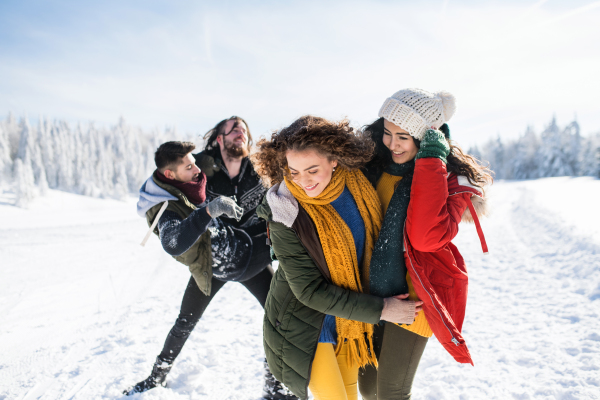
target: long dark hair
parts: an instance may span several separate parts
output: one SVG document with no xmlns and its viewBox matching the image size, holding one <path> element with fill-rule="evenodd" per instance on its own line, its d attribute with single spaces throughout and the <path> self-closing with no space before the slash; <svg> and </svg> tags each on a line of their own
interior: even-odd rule
<svg viewBox="0 0 600 400">
<path fill-rule="evenodd" d="M 447 158 L 447 171 L 467 177 L 468 181 L 473 185 L 483 187 L 493 182 L 493 172 L 489 169 L 489 165 L 484 165 L 474 157 L 464 152 L 460 146 L 452 140 L 448 139 L 449 135 L 449 128 L 445 123 L 440 129 L 445 135 L 449 144 L 451 151 Z M 393 162 L 389 149 L 383 144 L 384 124 L 384 118 L 380 118 L 362 129 L 368 134 L 375 143 L 375 155 L 371 161 L 366 165 L 366 177 L 373 183 L 383 172 L 388 165 Z M 420 141 L 411 136 L 417 148 L 420 148 Z"/>
<path fill-rule="evenodd" d="M 253 141 L 249 126 L 247 122 L 242 118 L 235 115 L 229 118 L 228 118 L 221 121 L 206 133 L 203 137 L 205 144 L 205 150 L 210 150 L 218 147 L 217 137 L 221 134 L 226 135 L 230 132 L 224 132 L 225 125 L 228 121 L 235 120 L 236 122 L 232 128 L 232 129 L 236 127 L 238 123 L 243 122 L 246 126 L 247 130 L 248 142 L 247 147 L 248 151 L 250 151 Z"/>
</svg>

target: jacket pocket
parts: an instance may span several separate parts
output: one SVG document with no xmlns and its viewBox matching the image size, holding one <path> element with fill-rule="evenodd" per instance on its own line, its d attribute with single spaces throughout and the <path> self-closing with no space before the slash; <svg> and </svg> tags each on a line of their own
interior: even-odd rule
<svg viewBox="0 0 600 400">
<path fill-rule="evenodd" d="M 286 295 L 282 304 L 280 310 L 276 319 L 276 327 L 280 326 L 282 322 L 287 308 L 292 298 L 292 293 L 291 288 Z"/>
</svg>

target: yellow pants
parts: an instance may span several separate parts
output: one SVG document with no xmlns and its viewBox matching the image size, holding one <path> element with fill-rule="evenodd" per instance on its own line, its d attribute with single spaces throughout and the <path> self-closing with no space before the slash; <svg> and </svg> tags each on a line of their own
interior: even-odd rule
<svg viewBox="0 0 600 400">
<path fill-rule="evenodd" d="M 358 366 L 348 367 L 346 360 L 348 348 L 346 344 L 343 345 L 339 354 L 336 358 L 333 344 L 329 343 L 318 343 L 316 352 L 312 367 L 311 378 L 309 384 L 309 388 L 316 400 L 357 400 L 357 392 Z"/>
</svg>

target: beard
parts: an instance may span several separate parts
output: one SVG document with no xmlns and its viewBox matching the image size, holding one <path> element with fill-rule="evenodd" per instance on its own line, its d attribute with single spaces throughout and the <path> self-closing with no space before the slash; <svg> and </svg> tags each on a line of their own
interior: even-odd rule
<svg viewBox="0 0 600 400">
<path fill-rule="evenodd" d="M 237 144 L 234 142 L 225 142 L 224 145 L 224 149 L 227 155 L 228 156 L 232 158 L 244 157 L 248 157 L 249 152 L 246 145 L 242 142 L 241 146 Z"/>
</svg>

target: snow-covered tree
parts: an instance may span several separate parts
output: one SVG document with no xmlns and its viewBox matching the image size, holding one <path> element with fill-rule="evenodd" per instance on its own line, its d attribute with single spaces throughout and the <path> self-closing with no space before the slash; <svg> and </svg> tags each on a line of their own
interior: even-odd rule
<svg viewBox="0 0 600 400">
<path fill-rule="evenodd" d="M 585 139 L 580 158 L 581 162 L 580 163 L 581 168 L 580 175 L 587 176 L 595 176 L 600 178 L 600 132 L 599 132 Z"/>
<path fill-rule="evenodd" d="M 567 161 L 572 172 L 572 175 L 580 175 L 581 165 L 580 167 L 582 148 L 582 138 L 580 132 L 580 127 L 577 121 L 574 120 L 564 128 L 562 133 L 564 137 L 565 144 L 565 148 L 567 155 Z"/>
<path fill-rule="evenodd" d="M 484 145 L 482 149 L 482 161 L 489 163 L 491 167 L 495 174 L 496 178 L 501 179 L 505 179 L 509 178 L 506 173 L 505 154 L 505 146 L 502 141 L 499 134 L 495 139 L 491 139 L 486 143 Z"/>
<path fill-rule="evenodd" d="M 25 168 L 31 168 L 34 178 L 34 183 L 44 192 L 47 190 L 48 186 L 44 165 L 39 144 L 38 132 L 31 128 L 27 119 L 28 118 L 21 119 L 20 126 L 21 132 L 18 150 L 17 151 L 17 158 L 23 161 Z"/>
<path fill-rule="evenodd" d="M 498 178 L 511 179 L 534 179 L 542 177 L 559 176 L 576 176 L 589 175 L 596 176 L 599 167 L 596 158 L 597 151 L 600 147 L 600 133 L 587 138 L 581 136 L 579 124 L 575 120 L 562 129 L 558 125 L 554 116 L 539 137 L 532 128 L 528 127 L 524 134 L 517 139 L 503 141 L 500 136 L 487 142 L 482 148 L 481 153 L 482 160 L 489 161 Z"/>
<path fill-rule="evenodd" d="M 15 162 L 15 168 L 16 196 L 16 200 L 15 204 L 19 207 L 27 207 L 31 200 L 33 199 L 38 195 L 38 191 L 35 186 L 34 177 L 29 158 L 28 157 L 24 160 L 17 158 Z"/>
<path fill-rule="evenodd" d="M 513 173 L 511 178 L 518 179 L 533 179 L 539 177 L 539 168 L 538 170 L 539 161 L 537 160 L 540 142 L 532 127 L 529 125 L 524 134 L 518 139 L 515 147 L 514 148 L 515 152 L 513 156 Z"/>
<path fill-rule="evenodd" d="M 572 167 L 574 161 L 571 159 L 570 144 L 571 137 L 566 135 L 565 132 L 560 130 L 556 122 L 556 118 L 554 116 L 552 121 L 542 133 L 541 136 L 542 140 L 539 154 L 540 170 L 541 177 L 562 176 L 572 176 L 576 174 Z"/>
<path fill-rule="evenodd" d="M 7 118 L 4 122 L 4 127 L 6 134 L 8 138 L 9 146 L 11 150 L 10 157 L 11 155 L 11 160 L 15 161 L 17 151 L 19 146 L 20 138 L 20 133 L 21 133 L 19 125 L 13 113 L 9 113 Z"/>
<path fill-rule="evenodd" d="M 9 176 L 12 165 L 12 160 L 10 156 L 10 148 L 7 133 L 2 124 L 0 124 L 0 182 L 6 182 L 9 180 Z"/>
</svg>

